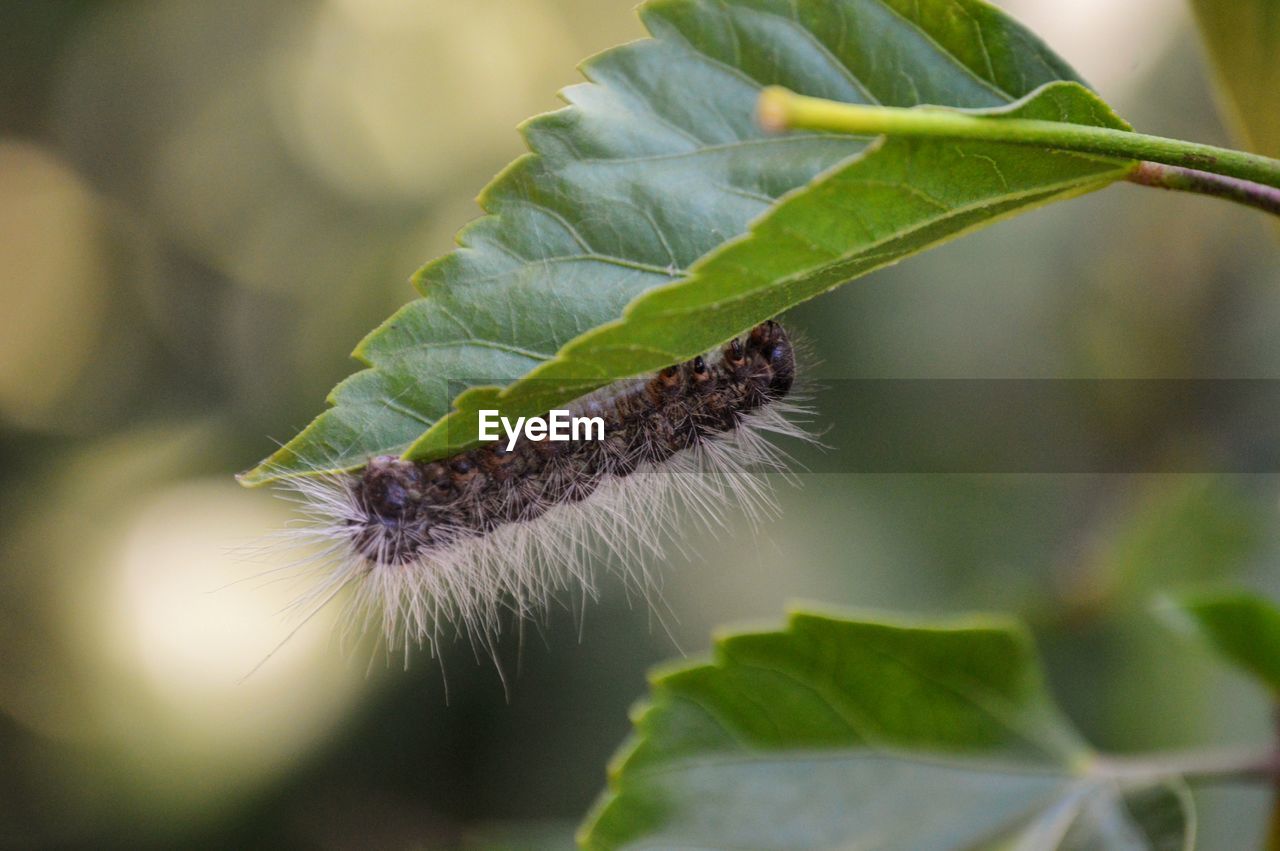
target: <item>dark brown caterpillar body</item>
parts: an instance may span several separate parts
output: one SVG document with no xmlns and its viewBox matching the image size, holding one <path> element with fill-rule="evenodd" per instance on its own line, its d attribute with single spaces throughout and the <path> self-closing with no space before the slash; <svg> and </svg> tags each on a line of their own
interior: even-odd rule
<svg viewBox="0 0 1280 851">
<path fill-rule="evenodd" d="M 410 462 L 390 455 L 372 459 L 355 485 L 354 495 L 365 519 L 351 528 L 355 551 L 370 563 L 392 565 L 408 562 L 423 554 L 490 531 L 505 524 L 533 520 L 554 506 L 587 499 L 607 477 L 628 477 L 644 464 L 658 464 L 713 437 L 736 428 L 745 415 L 787 395 L 792 386 L 795 366 L 793 348 L 782 326 L 770 321 L 755 327 L 743 341 L 732 340 L 713 362 L 701 357 L 663 370 L 654 377 L 608 397 L 592 394 L 576 405 L 576 413 L 604 418 L 604 439 L 561 442 L 535 441 L 521 437 L 510 451 L 500 444 L 491 444 L 434 462 Z"/>
</svg>

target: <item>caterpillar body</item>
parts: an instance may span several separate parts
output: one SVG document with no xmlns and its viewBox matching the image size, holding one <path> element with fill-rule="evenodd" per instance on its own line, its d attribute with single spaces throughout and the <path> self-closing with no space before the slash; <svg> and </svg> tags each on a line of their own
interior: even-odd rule
<svg viewBox="0 0 1280 851">
<path fill-rule="evenodd" d="M 322 554 L 313 560 L 323 578 L 298 601 L 309 617 L 348 585 L 354 586 L 352 623 L 381 627 L 389 646 L 436 643 L 442 626 L 451 625 L 490 646 L 505 611 L 524 617 L 538 614 L 561 592 L 578 587 L 594 594 L 593 565 L 611 553 L 631 583 L 650 595 L 658 585 L 644 565 L 660 557 L 673 529 L 688 516 L 708 527 L 721 523 L 728 508 L 741 506 L 752 519 L 772 510 L 771 494 L 760 472 L 785 471 L 785 453 L 766 440 L 768 432 L 810 438 L 795 416 L 805 410 L 794 400 L 795 354 L 791 340 L 779 324 L 769 320 L 714 354 L 671 366 L 650 377 L 619 382 L 577 400 L 574 411 L 604 419 L 604 439 L 557 442 L 520 437 L 510 448 L 496 442 L 427 463 L 391 456 L 375 457 L 358 473 L 287 479 L 310 522 L 289 535 L 322 542 Z"/>
</svg>

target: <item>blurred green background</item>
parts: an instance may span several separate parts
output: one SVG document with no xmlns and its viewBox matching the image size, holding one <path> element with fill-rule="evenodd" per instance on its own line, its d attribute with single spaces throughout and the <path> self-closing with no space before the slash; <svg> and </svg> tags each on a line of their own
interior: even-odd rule
<svg viewBox="0 0 1280 851">
<path fill-rule="evenodd" d="M 366 331 L 411 296 L 407 275 L 451 246 L 452 233 L 478 212 L 472 197 L 522 147 L 513 125 L 550 107 L 581 57 L 643 34 L 627 0 L 47 0 L 0 3 L 0 847 L 174 846 L 343 848 L 564 847 L 598 789 L 652 663 L 705 648 L 716 624 L 778 618 L 789 599 L 926 612 L 1013 610 L 1032 621 L 1060 701 L 1097 746 L 1123 750 L 1259 741 L 1270 734 L 1264 695 L 1167 630 L 1150 612 L 1151 594 L 1186 583 L 1225 580 L 1280 593 L 1276 475 L 836 474 L 841 448 L 858 436 L 843 428 L 839 392 L 818 394 L 828 453 L 810 455 L 799 488 L 780 483 L 781 517 L 754 533 L 743 523 L 664 566 L 662 619 L 607 580 L 601 601 L 510 633 L 500 652 L 510 687 L 462 640 L 405 669 L 369 645 L 342 649 L 327 613 L 306 626 L 254 676 L 240 680 L 291 628 L 279 611 L 297 588 L 263 581 L 242 548 L 289 520 L 288 504 L 232 479 L 318 413 L 327 389 L 355 367 L 346 355 Z M 1261 215 L 1213 201 L 1122 186 L 1002 224 L 838 291 L 791 314 L 829 378 L 1274 377 L 1280 375 L 1280 245 Z M 1037 30 L 1140 130 L 1226 144 L 1202 52 L 1182 0 L 1021 0 L 1002 4 Z M 1204 848 L 1242 847 L 1262 832 L 1267 790 L 1200 789 Z M 1118 433 L 1194 444 L 1195 433 L 1170 410 L 1135 408 L 1118 399 L 1109 419 Z"/>
</svg>

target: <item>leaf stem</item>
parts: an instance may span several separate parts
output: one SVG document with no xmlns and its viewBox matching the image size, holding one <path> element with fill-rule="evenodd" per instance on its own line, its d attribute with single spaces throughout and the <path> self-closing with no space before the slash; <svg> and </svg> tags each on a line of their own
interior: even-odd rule
<svg viewBox="0 0 1280 851">
<path fill-rule="evenodd" d="M 1280 778 L 1280 750 L 1254 747 L 1238 749 L 1215 749 L 1160 753 L 1137 756 L 1099 755 L 1090 760 L 1086 773 L 1118 779 L 1148 779 L 1154 777 L 1179 775 L 1189 780 L 1213 782 L 1260 781 L 1274 782 Z"/>
<path fill-rule="evenodd" d="M 761 93 L 757 111 L 761 125 L 771 131 L 802 129 L 833 131 L 861 135 L 890 135 L 971 139 L 1036 146 L 1140 161 L 1134 165 L 1136 183 L 1218 196 L 1276 213 L 1280 203 L 1280 160 L 1209 145 L 1110 128 L 1053 121 L 974 114 L 940 107 L 903 108 L 845 103 L 799 95 L 780 87 L 767 87 Z M 1167 172 L 1158 172 L 1146 167 L 1154 162 L 1175 168 Z M 1213 176 L 1235 179 L 1232 183 L 1215 180 Z"/>
</svg>

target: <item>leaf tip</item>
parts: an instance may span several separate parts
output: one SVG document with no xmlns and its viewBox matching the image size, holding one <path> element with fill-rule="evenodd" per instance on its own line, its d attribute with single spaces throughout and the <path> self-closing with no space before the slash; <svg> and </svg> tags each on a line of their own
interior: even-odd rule
<svg viewBox="0 0 1280 851">
<path fill-rule="evenodd" d="M 242 486 L 248 488 L 256 488 L 268 482 L 270 478 L 263 470 L 261 464 L 249 469 L 235 474 L 235 480 Z"/>
</svg>

